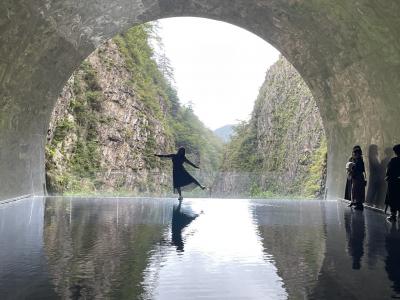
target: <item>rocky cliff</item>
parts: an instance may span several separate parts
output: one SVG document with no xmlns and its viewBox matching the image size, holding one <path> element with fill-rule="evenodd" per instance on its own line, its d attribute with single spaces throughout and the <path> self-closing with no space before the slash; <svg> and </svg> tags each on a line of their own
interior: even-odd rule
<svg viewBox="0 0 400 300">
<path fill-rule="evenodd" d="M 204 170 L 216 169 L 219 164 L 222 143 L 199 121 L 190 108 L 180 105 L 176 92 L 156 62 L 155 55 L 150 43 L 151 25 L 143 25 L 132 28 L 125 34 L 107 42 L 90 55 L 74 73 L 62 91 L 55 108 L 50 122 L 46 152 L 47 189 L 53 193 L 95 193 L 161 194 L 171 191 L 171 163 L 154 157 L 154 153 L 168 153 L 175 152 L 177 147 L 185 146 L 195 162 L 200 163 Z"/>
<path fill-rule="evenodd" d="M 250 121 L 237 125 L 229 143 L 222 148 L 222 142 L 202 124 L 189 107 L 182 106 L 168 76 L 170 72 L 168 64 L 160 65 L 150 44 L 152 25 L 143 25 L 132 28 L 126 33 L 107 42 L 90 55 L 74 73 L 61 93 L 51 118 L 46 149 L 46 164 L 47 188 L 52 193 L 74 193 L 151 194 L 164 195 L 171 192 L 171 165 L 169 161 L 154 158 L 154 153 L 170 153 L 180 146 L 186 147 L 190 159 L 203 167 L 200 173 L 191 170 L 205 185 L 212 186 L 212 193 L 224 196 L 257 196 L 261 197 L 286 194 L 308 196 L 321 196 L 324 187 L 326 168 L 326 141 L 318 109 L 308 88 L 294 68 L 283 57 L 270 68 L 255 104 Z"/>
<path fill-rule="evenodd" d="M 265 81 L 261 88 L 249 122 L 244 122 L 236 127 L 231 141 L 225 148 L 223 163 L 221 167 L 222 172 L 215 184 L 214 189 L 223 194 L 232 193 L 237 195 L 264 196 L 279 194 L 309 196 L 320 196 L 324 188 L 326 169 L 326 143 L 324 130 L 318 109 L 310 91 L 300 76 L 291 64 L 281 57 L 267 72 Z"/>
</svg>

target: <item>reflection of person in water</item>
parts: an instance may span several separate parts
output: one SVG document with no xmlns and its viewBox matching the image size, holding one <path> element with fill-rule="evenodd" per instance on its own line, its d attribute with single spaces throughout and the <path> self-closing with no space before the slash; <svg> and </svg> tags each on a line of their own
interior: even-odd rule
<svg viewBox="0 0 400 300">
<path fill-rule="evenodd" d="M 172 218 L 172 244 L 176 246 L 177 250 L 177 251 L 182 252 L 184 251 L 184 244 L 182 236 L 182 230 L 187 226 L 195 219 L 199 216 L 196 214 L 192 214 L 186 213 L 181 211 L 181 203 L 180 201 L 178 206 L 174 206 Z"/>
<path fill-rule="evenodd" d="M 386 175 L 386 179 L 388 186 L 387 194 L 385 203 L 390 206 L 391 216 L 387 219 L 390 221 L 396 221 L 397 217 L 397 214 L 400 210 L 400 144 L 393 146 L 393 150 L 397 157 L 392 158 L 389 163 L 387 169 Z"/>
<path fill-rule="evenodd" d="M 392 223 L 390 233 L 386 236 L 385 241 L 386 248 L 387 252 L 387 256 L 385 260 L 385 270 L 387 271 L 388 277 L 393 283 L 392 288 L 395 293 L 396 293 L 396 297 L 392 298 L 399 298 L 400 294 L 400 267 L 399 269 L 400 263 L 400 232 L 398 228 L 396 223 Z"/>
<path fill-rule="evenodd" d="M 363 214 L 359 212 L 349 211 L 345 211 L 344 217 L 346 233 L 348 241 L 348 251 L 353 260 L 352 264 L 352 268 L 356 270 L 361 269 L 361 260 L 364 254 L 365 227 L 365 220 Z"/>
<path fill-rule="evenodd" d="M 183 166 L 183 163 L 186 163 L 198 169 L 200 168 L 194 164 L 186 158 L 185 153 L 185 147 L 180 147 L 176 154 L 155 154 L 155 156 L 166 158 L 171 158 L 173 165 L 173 184 L 174 192 L 179 194 L 179 200 L 183 199 L 181 192 L 183 187 L 189 188 L 198 186 L 203 189 L 207 188 L 202 185 L 194 178 L 189 174 Z"/>
</svg>

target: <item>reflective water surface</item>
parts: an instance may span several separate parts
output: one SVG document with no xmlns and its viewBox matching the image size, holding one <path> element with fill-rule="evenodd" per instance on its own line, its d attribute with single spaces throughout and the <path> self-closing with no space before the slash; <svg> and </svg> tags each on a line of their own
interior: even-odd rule
<svg viewBox="0 0 400 300">
<path fill-rule="evenodd" d="M 349 210 L 342 202 L 324 201 L 205 199 L 185 199 L 180 207 L 176 199 L 128 198 L 106 198 L 102 199 L 78 198 L 31 198 L 12 203 L 0 205 L 0 299 L 268 299 L 381 299 L 400 298 L 400 231 L 397 225 L 388 224 L 383 215 L 367 210 L 363 212 Z"/>
</svg>

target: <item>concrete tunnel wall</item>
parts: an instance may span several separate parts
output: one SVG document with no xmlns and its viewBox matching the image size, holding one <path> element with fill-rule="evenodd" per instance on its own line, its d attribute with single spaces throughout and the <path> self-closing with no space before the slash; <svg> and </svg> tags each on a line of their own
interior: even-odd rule
<svg viewBox="0 0 400 300">
<path fill-rule="evenodd" d="M 43 195 L 45 182 L 44 169 L 44 147 L 49 118 L 58 95 L 66 81 L 75 69 L 100 43 L 137 24 L 161 18 L 177 16 L 194 16 L 215 19 L 234 24 L 253 32 L 277 48 L 296 68 L 309 86 L 318 104 L 327 134 L 329 156 L 327 185 L 329 198 L 343 197 L 345 177 L 344 166 L 354 144 L 360 144 L 364 149 L 366 164 L 372 158 L 373 171 L 369 190 L 369 200 L 382 206 L 385 186 L 382 176 L 385 166 L 375 164 L 387 160 L 384 150 L 400 142 L 399 124 L 400 106 L 400 2 L 396 0 L 376 1 L 312 0 L 115 0 L 3 0 L 0 4 L 0 200 L 28 194 Z M 379 156 L 367 156 L 370 145 L 375 145 Z M 370 197 L 377 194 L 376 200 Z"/>
</svg>

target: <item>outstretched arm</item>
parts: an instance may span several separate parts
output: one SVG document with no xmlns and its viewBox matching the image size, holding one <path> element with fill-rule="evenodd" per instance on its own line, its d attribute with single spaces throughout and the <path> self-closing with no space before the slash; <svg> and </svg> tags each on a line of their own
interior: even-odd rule
<svg viewBox="0 0 400 300">
<path fill-rule="evenodd" d="M 171 158 L 175 155 L 173 154 L 153 154 L 156 156 L 162 158 Z"/>
<path fill-rule="evenodd" d="M 185 159 L 185 163 L 187 163 L 195 168 L 199 169 L 200 168 L 186 158 Z"/>
</svg>

